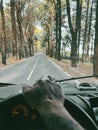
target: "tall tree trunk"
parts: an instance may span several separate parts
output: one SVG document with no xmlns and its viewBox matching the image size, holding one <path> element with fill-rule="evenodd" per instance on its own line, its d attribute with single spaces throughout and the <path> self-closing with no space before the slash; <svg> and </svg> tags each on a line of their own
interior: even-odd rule
<svg viewBox="0 0 98 130">
<path fill-rule="evenodd" d="M 33 31 L 30 29 L 29 31 L 30 35 L 29 39 L 28 43 L 29 41 L 29 55 L 32 56 L 33 56 L 32 44 L 33 44 L 32 36 L 33 32 L 32 34 Z"/>
<path fill-rule="evenodd" d="M 1 33 L 2 37 L 1 35 L 2 41 L 2 64 L 6 64 L 6 39 L 5 26 L 5 20 L 4 13 L 3 4 L 3 0 L 1 0 L 0 4 L 1 18 L 1 22 L 2 26 L 1 24 L 2 28 L 2 35 Z"/>
<path fill-rule="evenodd" d="M 56 29 L 56 51 L 55 58 L 59 60 L 61 59 L 61 0 L 57 0 L 55 4 L 55 13 L 56 11 L 55 15 Z"/>
<path fill-rule="evenodd" d="M 77 45 L 77 49 L 78 61 L 79 63 L 79 49 L 80 43 L 81 31 L 81 20 L 82 8 L 82 0 L 80 0 L 80 7 L 78 9 L 78 17 L 80 17 L 78 23 L 77 23 L 79 27 L 78 36 L 77 43 L 78 41 Z"/>
<path fill-rule="evenodd" d="M 30 37 L 28 38 L 29 48 L 29 55 L 32 56 L 32 49 L 31 51 L 32 47 L 31 44 L 32 46 L 32 38 Z"/>
<path fill-rule="evenodd" d="M 82 57 L 82 62 L 86 61 L 85 60 L 85 54 L 86 46 L 87 38 L 87 34 L 88 22 L 88 16 L 89 6 L 89 2 L 91 1 L 88 0 L 87 3 L 87 8 L 86 13 L 87 11 L 86 16 L 85 26 L 84 39 L 83 44 Z"/>
<path fill-rule="evenodd" d="M 10 0 L 11 6 L 11 17 L 12 31 L 12 44 L 13 50 L 12 48 L 13 52 L 13 56 L 16 56 L 17 59 L 17 46 L 16 33 L 16 27 L 15 14 L 15 9 L 14 11 L 15 5 L 15 0 Z"/>
<path fill-rule="evenodd" d="M 19 31 L 18 35 L 19 37 L 19 44 L 18 42 L 19 46 L 18 44 L 19 48 L 19 58 L 20 60 L 23 56 L 23 38 L 22 25 L 21 26 L 22 22 L 21 12 L 21 8 L 20 5 L 21 7 L 20 0 L 17 1 L 16 9 L 17 19 Z"/>
<path fill-rule="evenodd" d="M 55 49 L 56 53 L 55 51 L 55 57 L 57 60 L 58 54 L 58 1 L 55 6 L 56 17 L 55 15 L 56 19 L 55 17 L 56 27 L 56 50 Z"/>
<path fill-rule="evenodd" d="M 97 0 L 96 7 L 96 19 L 95 32 L 95 36 L 94 49 L 94 59 L 93 62 L 94 60 L 93 67 L 93 73 L 94 75 L 98 75 L 98 0 Z"/>
<path fill-rule="evenodd" d="M 76 22 L 74 29 L 71 21 L 71 20 L 70 5 L 69 0 L 66 0 L 67 8 L 68 19 L 70 30 L 71 35 L 72 39 L 71 48 L 71 62 L 73 67 L 77 67 L 77 58 L 78 60 L 77 53 L 77 46 L 78 48 L 77 39 L 77 34 L 80 29 L 81 17 L 81 13 L 80 15 L 81 11 L 79 11 L 81 6 L 81 4 L 80 0 L 77 1 L 77 7 L 76 16 L 76 20 L 75 24 Z"/>
<path fill-rule="evenodd" d="M 59 35 L 58 44 L 58 60 L 62 59 L 61 58 L 61 53 L 60 55 L 61 49 L 61 0 L 58 0 L 58 23 L 59 21 L 58 26 L 58 32 L 59 30 L 58 37 Z"/>
<path fill-rule="evenodd" d="M 93 2 L 95 1 L 92 0 L 92 4 L 90 9 L 90 13 L 89 24 L 89 29 L 88 33 L 87 46 L 87 51 L 86 58 L 86 62 L 89 62 L 89 54 L 90 42 L 91 32 L 91 28 L 92 16 L 93 6 Z"/>
<path fill-rule="evenodd" d="M 73 67 L 77 67 L 77 43 L 76 45 L 77 37 L 77 33 L 73 31 L 72 34 L 72 38 L 71 51 L 71 60 L 72 58 L 71 62 Z"/>
<path fill-rule="evenodd" d="M 47 40 L 48 43 L 47 48 L 47 55 L 50 55 L 50 38 L 49 34 L 50 36 L 50 31 L 49 27 L 47 27 L 48 31 L 47 32 L 47 37 L 48 35 Z"/>
</svg>

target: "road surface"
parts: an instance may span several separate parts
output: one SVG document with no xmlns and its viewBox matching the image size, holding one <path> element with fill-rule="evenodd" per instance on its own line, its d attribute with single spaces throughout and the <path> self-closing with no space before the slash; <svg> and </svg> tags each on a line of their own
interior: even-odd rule
<svg viewBox="0 0 98 130">
<path fill-rule="evenodd" d="M 57 79 L 63 79 L 68 77 L 68 75 L 54 63 L 50 60 L 49 59 L 48 57 L 41 53 L 39 53 L 34 56 L 19 62 L 14 64 L 13 64 L 6 66 L 8 67 L 0 68 L 0 82 L 14 83 L 17 84 L 27 84 L 32 85 L 34 82 L 42 77 L 44 77 L 41 79 L 47 79 L 48 74 L 49 75 L 56 78 Z"/>
</svg>

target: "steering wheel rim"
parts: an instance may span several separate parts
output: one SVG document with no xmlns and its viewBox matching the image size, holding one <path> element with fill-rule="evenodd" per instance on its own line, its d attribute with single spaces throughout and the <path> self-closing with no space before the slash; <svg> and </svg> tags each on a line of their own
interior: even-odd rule
<svg viewBox="0 0 98 130">
<path fill-rule="evenodd" d="M 96 124 L 93 120 L 85 110 L 82 109 L 84 108 L 82 108 L 76 103 L 72 100 L 70 98 L 66 97 L 65 100 L 64 105 L 65 107 L 72 116 L 72 117 L 78 121 L 76 122 L 80 122 L 78 123 L 87 130 L 98 130 L 98 126 Z M 78 113 L 77 114 L 77 115 L 74 114 Z M 87 125 L 88 124 L 90 125 Z"/>
</svg>

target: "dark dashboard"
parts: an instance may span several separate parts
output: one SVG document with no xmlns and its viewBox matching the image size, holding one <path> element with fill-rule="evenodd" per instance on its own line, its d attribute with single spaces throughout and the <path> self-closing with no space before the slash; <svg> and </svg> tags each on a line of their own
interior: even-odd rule
<svg viewBox="0 0 98 130">
<path fill-rule="evenodd" d="M 72 83 L 63 83 L 62 86 L 64 90 L 65 96 L 65 100 L 64 105 L 65 107 L 74 118 L 87 130 L 98 130 L 98 88 L 96 85 L 92 85 L 95 87 L 87 89 L 87 85 L 85 88 L 82 83 L 82 88 Z M 18 130 L 46 130 L 46 127 L 38 111 L 33 108 L 31 108 L 23 98 L 22 94 L 20 93 L 3 100 L 0 103 L 0 129 L 3 130 L 13 130 L 11 129 Z"/>
<path fill-rule="evenodd" d="M 2 130 L 7 130 L 11 129 L 12 130 L 12 129 L 17 130 L 18 128 L 18 130 L 22 129 L 25 130 L 29 130 L 33 128 L 34 129 L 41 129 L 45 128 L 45 126 L 37 110 L 34 109 L 29 106 L 25 101 L 22 96 L 22 94 L 19 94 L 0 103 L 0 130 L 2 127 Z"/>
</svg>

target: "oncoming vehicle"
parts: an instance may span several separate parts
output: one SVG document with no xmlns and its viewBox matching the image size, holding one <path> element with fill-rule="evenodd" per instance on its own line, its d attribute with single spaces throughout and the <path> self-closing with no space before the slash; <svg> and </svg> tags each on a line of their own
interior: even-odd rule
<svg viewBox="0 0 98 130">
<path fill-rule="evenodd" d="M 0 130 L 46 130 L 48 129 L 40 112 L 37 108 L 40 104 L 38 99 L 42 99 L 42 95 L 38 94 L 33 100 L 30 95 L 31 104 L 36 103 L 37 103 L 37 107 L 33 107 L 29 103 L 25 98 L 23 88 L 25 87 L 30 88 L 34 87 L 38 80 L 48 81 L 54 84 L 57 84 L 58 88 L 61 87 L 64 95 L 63 105 L 58 101 L 54 100 L 55 103 L 62 106 L 79 126 L 85 130 L 98 130 L 98 82 L 95 83 L 94 80 L 89 80 L 96 76 L 96 82 L 98 79 L 98 26 L 98 0 L 33 0 L 0 0 Z M 54 119 L 47 122 L 50 130 L 54 130 L 52 124 L 54 121 L 55 130 L 61 130 L 60 128 L 56 129 L 57 125 L 63 125 L 61 120 L 54 120 Z M 87 68 L 83 70 L 82 72 L 78 70 L 78 67 L 81 63 L 83 66 L 87 65 Z M 51 102 L 52 97 L 50 95 L 53 94 L 57 96 L 54 91 L 54 86 L 53 89 L 48 96 Z M 57 115 L 61 115 L 65 116 L 62 111 L 57 112 L 53 106 L 52 110 L 56 112 Z M 77 70 L 80 76 L 72 74 Z M 89 74 L 85 74 L 86 69 L 90 71 Z M 49 116 L 48 110 L 43 112 Z M 66 69 L 70 69 L 71 73 L 70 75 Z M 50 90 L 46 84 L 45 89 Z M 46 94 L 46 90 L 45 93 L 42 88 L 42 94 Z M 90 78 L 86 81 L 83 79 Z M 79 82 L 81 78 L 83 82 Z M 59 94 L 59 90 L 55 90 Z M 70 130 L 65 128 L 62 130 Z M 42 113 L 44 108 L 41 108 Z M 42 100 L 45 101 L 46 97 Z"/>
</svg>

